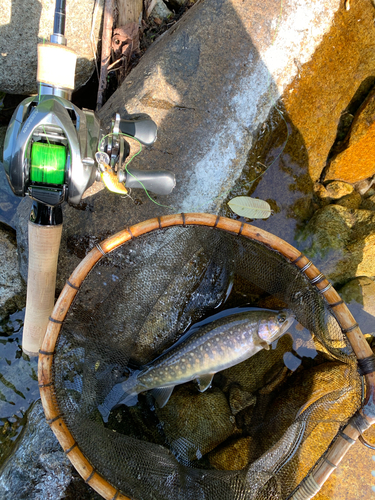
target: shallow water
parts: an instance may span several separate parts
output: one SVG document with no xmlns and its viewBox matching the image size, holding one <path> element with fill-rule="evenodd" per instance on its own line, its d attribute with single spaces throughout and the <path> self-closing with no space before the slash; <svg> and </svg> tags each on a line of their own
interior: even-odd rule
<svg viewBox="0 0 375 500">
<path fill-rule="evenodd" d="M 0 466 L 3 461 L 10 453 L 25 423 L 27 412 L 33 402 L 39 398 L 39 391 L 37 377 L 37 358 L 30 359 L 27 355 L 23 354 L 21 348 L 24 314 L 24 309 L 13 314 L 6 320 L 0 324 L 0 343 L 1 347 L 0 354 Z"/>
</svg>

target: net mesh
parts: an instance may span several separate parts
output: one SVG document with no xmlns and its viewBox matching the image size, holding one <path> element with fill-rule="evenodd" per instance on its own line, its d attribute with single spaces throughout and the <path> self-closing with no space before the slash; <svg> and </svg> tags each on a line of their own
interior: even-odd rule
<svg viewBox="0 0 375 500">
<path fill-rule="evenodd" d="M 64 420 L 83 453 L 98 473 L 124 494 L 137 500 L 258 499 L 287 499 L 324 453 L 341 428 L 361 405 L 361 381 L 356 369 L 355 355 L 325 301 L 303 273 L 281 255 L 256 241 L 212 228 L 190 226 L 169 228 L 144 235 L 121 246 L 100 260 L 85 280 L 68 312 L 57 341 L 53 369 L 55 398 Z M 167 405 L 160 409 L 148 392 L 139 395 L 138 404 L 133 407 L 123 405 L 113 410 L 106 425 L 98 409 L 114 385 L 131 370 L 149 362 L 174 343 L 189 326 L 214 312 L 237 305 L 277 307 L 287 307 L 293 310 L 297 322 L 293 332 L 280 338 L 270 351 L 262 351 L 242 363 L 215 375 L 212 388 L 203 393 L 198 392 L 193 382 L 176 387 Z"/>
</svg>

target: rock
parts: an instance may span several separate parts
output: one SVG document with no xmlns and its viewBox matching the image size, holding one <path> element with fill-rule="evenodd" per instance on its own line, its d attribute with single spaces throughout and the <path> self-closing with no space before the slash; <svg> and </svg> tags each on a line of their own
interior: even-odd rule
<svg viewBox="0 0 375 500">
<path fill-rule="evenodd" d="M 374 493 L 371 485 L 373 482 L 372 476 L 374 451 L 366 447 L 361 442 L 357 441 L 348 451 L 338 466 L 329 477 L 319 492 L 314 496 L 314 500 L 352 500 L 356 498 L 371 499 Z M 365 434 L 365 437 L 372 445 L 375 441 L 375 432 L 372 426 Z"/>
<path fill-rule="evenodd" d="M 45 420 L 43 409 L 39 400 L 28 415 L 28 420 L 22 441 L 16 451 L 4 465 L 1 471 L 0 480 L 0 498 L 5 500 L 7 498 L 27 498 L 31 500 L 50 498 L 59 499 L 63 498 L 64 492 L 71 480 L 71 465 Z"/>
<path fill-rule="evenodd" d="M 354 191 L 352 193 L 345 196 L 336 201 L 336 204 L 344 207 L 350 209 L 358 209 L 361 205 L 362 201 L 362 197 L 361 196 L 358 192 Z"/>
<path fill-rule="evenodd" d="M 363 201 L 360 208 L 366 210 L 370 210 L 375 211 L 375 194 L 371 196 L 370 196 L 364 200 Z"/>
<path fill-rule="evenodd" d="M 192 384 L 176 387 L 167 405 L 156 410 L 157 415 L 160 421 L 171 450 L 179 460 L 186 463 L 200 458 L 223 442 L 235 432 L 235 419 L 232 415 L 226 398 L 220 389 L 214 388 L 200 394 Z"/>
<path fill-rule="evenodd" d="M 0 222 L 0 319 L 15 312 L 16 310 L 21 309 L 25 306 L 26 290 L 25 284 L 22 279 L 19 272 L 15 231 Z"/>
<path fill-rule="evenodd" d="M 241 437 L 232 439 L 225 443 L 218 449 L 216 449 L 209 453 L 209 460 L 211 465 L 217 469 L 222 470 L 240 470 L 246 467 L 251 461 L 252 449 L 254 445 L 254 440 L 249 436 L 245 437 Z"/>
<path fill-rule="evenodd" d="M 374 451 L 364 446 L 360 441 L 356 441 L 349 449 L 337 468 L 333 472 L 324 484 L 322 488 L 313 499 L 320 500 L 351 500 L 358 497 L 359 490 L 364 498 L 371 498 L 373 491 L 371 487 L 371 481 L 368 477 L 373 475 L 372 470 L 375 468 L 368 465 L 373 463 Z M 375 428 L 373 426 L 364 433 L 365 440 L 372 445 L 375 441 Z M 357 280 L 354 280 L 358 284 Z"/>
<path fill-rule="evenodd" d="M 16 4 L 10 0 L 3 0 L 0 6 L 0 45 L 1 49 L 0 66 L 0 90 L 7 93 L 16 94 L 30 94 L 37 93 L 36 73 L 37 65 L 37 43 L 49 38 L 53 31 L 54 13 L 55 3 L 48 0 L 39 1 L 29 0 Z M 103 0 L 98 3 L 98 9 L 94 10 L 95 0 L 87 0 L 80 2 L 67 3 L 66 30 L 65 35 L 68 41 L 68 47 L 76 51 L 78 55 L 77 61 L 75 87 L 79 89 L 91 76 L 94 69 L 94 55 L 90 40 L 90 34 L 93 25 L 93 45 L 97 51 L 102 14 Z"/>
<path fill-rule="evenodd" d="M 173 15 L 166 5 L 163 1 L 164 0 L 157 0 L 157 2 L 155 6 L 150 15 L 153 18 L 157 18 L 162 20 L 167 19 L 168 19 L 169 16 Z"/>
<path fill-rule="evenodd" d="M 375 212 L 367 210 L 353 210 L 333 204 L 318 210 L 299 235 L 300 249 L 311 258 L 320 271 L 329 279 L 335 283 L 343 283 L 349 279 L 358 276 L 375 276 Z"/>
<path fill-rule="evenodd" d="M 251 393 L 247 391 L 243 391 L 239 386 L 234 384 L 230 389 L 229 398 L 229 402 L 231 410 L 233 415 L 236 415 L 240 411 L 250 406 L 254 406 L 256 403 L 256 396 Z"/>
<path fill-rule="evenodd" d="M 372 28 L 373 20 L 373 7 L 371 3 L 351 2 L 351 9 L 347 11 L 341 6 L 336 12 L 331 28 L 314 54 L 306 63 L 296 58 L 296 65 L 300 68 L 297 78 L 286 90 L 283 100 L 287 116 L 299 132 L 303 139 L 294 145 L 295 157 L 301 157 L 305 152 L 308 156 L 308 172 L 313 182 L 319 180 L 326 164 L 328 155 L 336 138 L 338 126 L 344 113 L 355 114 L 373 85 L 372 79 L 375 56 L 373 49 L 375 42 L 375 32 Z M 353 173 L 352 177 L 356 180 L 360 179 L 358 155 L 347 166 Z M 365 156 L 370 165 L 372 155 L 361 149 L 360 156 Z M 351 182 L 350 178 L 328 176 L 323 179 L 339 179 Z M 361 170 L 362 174 L 367 177 L 372 174 Z M 347 64 L 341 64 L 344 57 Z"/>
<path fill-rule="evenodd" d="M 368 193 L 375 181 L 375 177 L 372 178 L 363 180 L 356 183 L 355 186 L 356 191 L 357 191 L 362 195 L 368 195 Z"/>
<path fill-rule="evenodd" d="M 361 181 L 373 176 L 375 173 L 375 162 L 374 158 L 375 148 L 375 92 L 373 91 L 369 95 L 360 108 L 357 113 L 350 129 L 347 148 L 341 153 L 336 156 L 330 163 L 324 174 L 324 180 L 338 179 L 353 183 Z"/>
<path fill-rule="evenodd" d="M 37 401 L 28 414 L 26 427 L 15 451 L 2 467 L 0 475 L 0 499 L 5 500 L 12 498 L 16 499 L 39 500 L 59 499 L 70 500 L 76 499 L 85 500 L 101 500 L 100 496 L 96 493 L 78 477 L 66 455 L 46 422 L 41 402 Z"/>
<path fill-rule="evenodd" d="M 350 281 L 341 288 L 339 292 L 341 297 L 343 298 L 354 317 L 360 326 L 363 334 L 370 333 L 375 337 L 375 279 L 373 278 L 363 276 Z"/>
<path fill-rule="evenodd" d="M 348 183 L 340 181 L 333 181 L 326 185 L 326 189 L 327 195 L 331 200 L 337 200 L 345 196 L 349 195 L 353 193 L 354 189 L 352 185 Z"/>
</svg>

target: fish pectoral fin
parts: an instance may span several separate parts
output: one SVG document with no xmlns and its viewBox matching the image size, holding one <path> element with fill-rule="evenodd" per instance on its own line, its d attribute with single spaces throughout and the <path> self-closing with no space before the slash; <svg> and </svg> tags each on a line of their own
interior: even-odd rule
<svg viewBox="0 0 375 500">
<path fill-rule="evenodd" d="M 168 402 L 174 388 L 174 386 L 170 386 L 166 387 L 159 387 L 151 390 L 151 393 L 155 399 L 159 407 L 159 408 L 163 408 L 167 403 Z"/>
<path fill-rule="evenodd" d="M 208 374 L 202 375 L 198 378 L 196 379 L 198 384 L 199 391 L 202 392 L 203 392 L 211 386 L 214 374 L 210 373 L 212 374 Z"/>
<path fill-rule="evenodd" d="M 269 350 L 270 349 L 270 345 L 265 341 L 262 340 L 260 343 L 260 344 L 265 350 Z"/>
</svg>

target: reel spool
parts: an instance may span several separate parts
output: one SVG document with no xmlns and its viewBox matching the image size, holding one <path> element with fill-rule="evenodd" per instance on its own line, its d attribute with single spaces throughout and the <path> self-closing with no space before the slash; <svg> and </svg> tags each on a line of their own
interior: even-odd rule
<svg viewBox="0 0 375 500">
<path fill-rule="evenodd" d="M 34 142 L 31 148 L 30 182 L 63 185 L 65 180 L 65 170 L 67 154 L 65 146 L 48 144 L 39 142 Z"/>
</svg>

